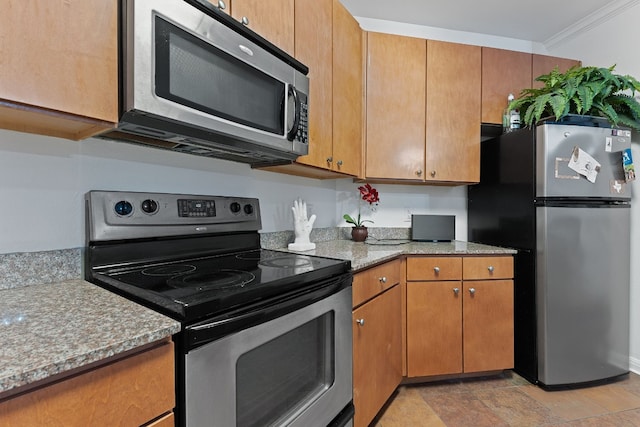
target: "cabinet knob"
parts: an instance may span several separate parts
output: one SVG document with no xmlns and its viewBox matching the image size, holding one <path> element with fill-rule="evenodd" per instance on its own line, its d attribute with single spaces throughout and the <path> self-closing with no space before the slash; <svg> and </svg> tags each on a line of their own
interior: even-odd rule
<svg viewBox="0 0 640 427">
<path fill-rule="evenodd" d="M 241 20 L 241 23 L 246 26 L 250 25 L 249 24 L 249 19 L 247 17 L 243 16 Z"/>
<path fill-rule="evenodd" d="M 492 273 L 494 272 L 494 268 L 493 266 L 489 266 L 488 269 L 489 272 Z"/>
<path fill-rule="evenodd" d="M 224 1 L 220 0 L 218 2 L 218 7 L 221 11 L 222 10 L 226 9 L 226 3 L 225 5 Z"/>
<path fill-rule="evenodd" d="M 440 272 L 440 268 L 436 266 L 435 268 L 434 266 L 434 273 L 437 274 Z"/>
<path fill-rule="evenodd" d="M 357 319 L 356 322 L 358 325 L 363 326 L 365 322 L 364 319 Z"/>
<path fill-rule="evenodd" d="M 469 291 L 472 296 L 475 295 L 476 290 L 474 289 L 476 288 L 470 288 Z"/>
<path fill-rule="evenodd" d="M 339 167 L 343 165 L 343 161 L 341 160 L 340 159 L 337 163 L 337 164 Z"/>
<path fill-rule="evenodd" d="M 430 173 L 431 177 L 435 177 L 436 175 L 436 171 L 434 170 L 433 169 Z"/>
<path fill-rule="evenodd" d="M 327 163 L 331 163 L 333 162 L 333 158 L 331 157 L 329 157 L 326 159 Z"/>
<path fill-rule="evenodd" d="M 459 288 L 455 287 L 457 288 L 453 288 L 453 291 L 456 296 L 459 294 Z"/>
<path fill-rule="evenodd" d="M 417 176 L 421 176 L 423 172 L 421 169 L 419 169 L 415 172 Z"/>
<path fill-rule="evenodd" d="M 387 278 L 383 276 L 384 277 L 380 277 L 379 280 L 381 283 L 385 283 L 387 282 Z"/>
</svg>

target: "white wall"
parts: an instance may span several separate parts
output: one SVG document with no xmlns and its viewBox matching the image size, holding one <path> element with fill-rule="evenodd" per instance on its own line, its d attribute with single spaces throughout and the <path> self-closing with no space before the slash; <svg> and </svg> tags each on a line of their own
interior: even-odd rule
<svg viewBox="0 0 640 427">
<path fill-rule="evenodd" d="M 554 47 L 550 54 L 578 58 L 583 61 L 583 65 L 605 67 L 617 64 L 615 72 L 619 74 L 628 74 L 640 79 L 640 56 L 637 52 L 637 29 L 640 22 L 640 3 L 626 10 L 624 14 L 620 14 L 586 31 L 577 34 Z M 631 214 L 631 238 L 632 242 L 631 253 L 632 264 L 631 271 L 631 361 L 633 370 L 640 373 L 640 265 L 637 261 L 640 257 L 640 209 L 638 197 L 640 197 L 640 181 L 635 181 L 633 185 L 633 196 Z M 635 160 L 636 169 L 640 167 L 640 135 L 635 131 L 632 138 L 634 142 L 632 154 Z"/>
<path fill-rule="evenodd" d="M 84 194 L 90 190 L 150 191 L 259 197 L 263 216 L 263 231 L 293 230 L 291 208 L 296 198 L 301 197 L 309 201 L 313 212 L 317 214 L 316 227 L 335 227 L 335 181 L 320 181 L 255 170 L 243 164 L 176 153 L 150 148 L 96 139 L 78 142 L 0 130 L 0 253 L 25 252 L 83 247 L 85 238 L 84 223 Z"/>
<path fill-rule="evenodd" d="M 248 165 L 220 160 L 210 159 L 99 139 L 90 139 L 80 142 L 0 130 L 0 253 L 27 252 L 84 247 L 84 194 L 90 190 L 112 190 L 166 192 L 256 197 L 260 199 L 264 232 L 293 230 L 292 206 L 295 199 L 301 198 L 307 202 L 309 214 L 317 214 L 315 228 L 349 226 L 342 219 L 343 213 L 357 213 L 357 184 L 350 179 L 322 181 L 251 169 Z M 451 188 L 385 185 L 377 187 L 381 194 L 381 204 L 372 218 L 379 227 L 409 227 L 408 214 L 433 212 L 457 215 L 457 239 L 466 240 L 466 207 L 464 187 Z"/>
</svg>

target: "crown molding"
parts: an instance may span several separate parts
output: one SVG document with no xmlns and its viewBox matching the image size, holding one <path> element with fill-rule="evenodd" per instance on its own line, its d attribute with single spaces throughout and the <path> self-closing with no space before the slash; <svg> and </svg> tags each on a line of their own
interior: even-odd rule
<svg viewBox="0 0 640 427">
<path fill-rule="evenodd" d="M 631 8 L 640 2 L 640 0 L 616 0 L 610 2 L 601 8 L 547 39 L 543 43 L 547 50 L 550 50 L 557 46 L 574 38 L 596 27 Z"/>
</svg>

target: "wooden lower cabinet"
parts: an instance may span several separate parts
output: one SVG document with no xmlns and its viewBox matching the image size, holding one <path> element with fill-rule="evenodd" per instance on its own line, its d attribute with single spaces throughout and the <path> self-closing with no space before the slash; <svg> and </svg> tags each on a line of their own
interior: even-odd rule
<svg viewBox="0 0 640 427">
<path fill-rule="evenodd" d="M 402 378 L 401 343 L 401 286 L 397 284 L 362 305 L 353 311 L 353 397 L 355 409 L 354 427 L 367 427 L 400 383 Z"/>
<path fill-rule="evenodd" d="M 509 256 L 496 256 L 470 257 L 408 257 L 407 262 L 407 345 L 407 377 L 421 377 L 501 370 L 513 368 L 513 258 Z"/>
<path fill-rule="evenodd" d="M 174 355 L 173 342 L 165 341 L 155 347 L 99 367 L 10 398 L 0 402 L 0 425 L 15 426 L 40 426 L 49 425 L 72 426 L 134 426 L 149 425 L 166 427 L 175 425 L 172 412 L 175 405 Z"/>
<path fill-rule="evenodd" d="M 433 282 L 412 282 L 407 285 L 407 377 L 416 377 L 458 373 L 462 373 L 462 297 L 461 292 L 462 282 L 448 281 L 435 281 Z"/>
<path fill-rule="evenodd" d="M 463 283 L 463 327 L 462 331 L 463 339 L 463 362 L 464 372 L 477 372 L 499 370 L 512 368 L 514 363 L 513 326 L 513 280 L 485 280 L 483 281 L 471 281 Z"/>
</svg>

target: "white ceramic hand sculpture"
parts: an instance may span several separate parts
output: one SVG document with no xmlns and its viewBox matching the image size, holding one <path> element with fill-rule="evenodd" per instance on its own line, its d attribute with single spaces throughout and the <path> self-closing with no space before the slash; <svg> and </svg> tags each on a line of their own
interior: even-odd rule
<svg viewBox="0 0 640 427">
<path fill-rule="evenodd" d="M 294 220 L 294 230 L 295 238 L 294 243 L 290 243 L 287 247 L 291 250 L 305 251 L 315 249 L 316 245 L 309 240 L 309 236 L 316 218 L 315 214 L 308 218 L 307 215 L 307 208 L 306 203 L 301 200 L 296 200 L 292 208 Z"/>
</svg>

